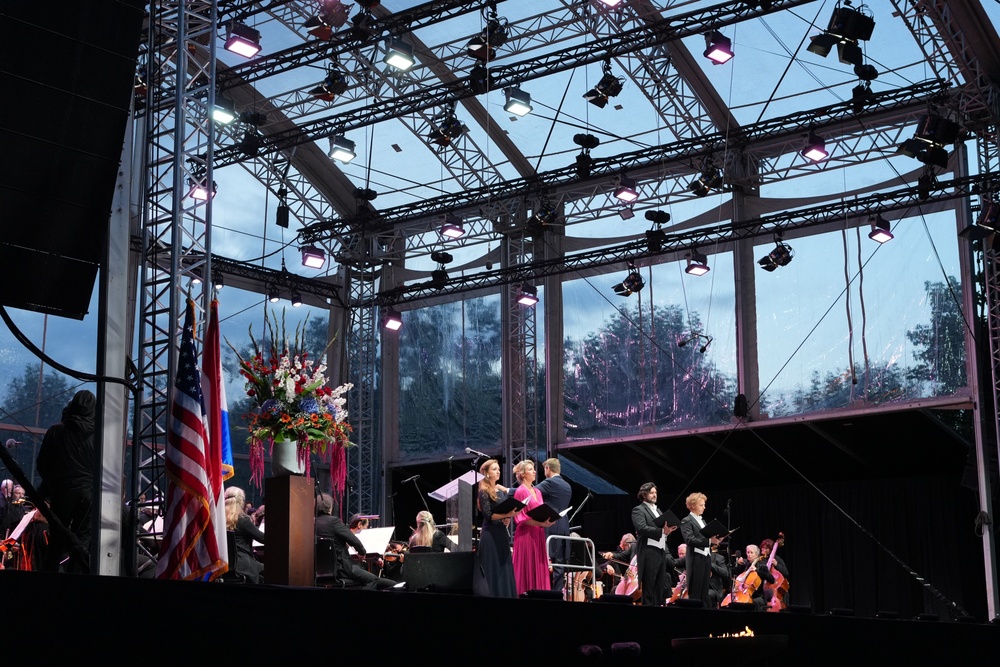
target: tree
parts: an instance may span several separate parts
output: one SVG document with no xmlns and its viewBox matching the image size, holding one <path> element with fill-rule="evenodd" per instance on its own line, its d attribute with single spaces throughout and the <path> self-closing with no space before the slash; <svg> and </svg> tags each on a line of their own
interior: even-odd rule
<svg viewBox="0 0 1000 667">
<path fill-rule="evenodd" d="M 567 340 L 564 348 L 567 426 L 579 438 L 582 434 L 611 430 L 619 434 L 636 433 L 645 427 L 667 423 L 689 426 L 722 423 L 728 420 L 736 381 L 719 372 L 708 356 L 700 351 L 697 341 L 680 346 L 676 343 L 689 337 L 691 332 L 701 330 L 698 316 L 686 317 L 679 306 L 658 307 L 651 313 L 637 306 L 633 309 L 621 308 L 618 316 L 609 318 L 599 330 L 590 333 L 579 341 Z"/>
<path fill-rule="evenodd" d="M 44 370 L 39 392 L 39 378 L 40 366 L 36 364 L 27 364 L 22 375 L 10 379 L 3 401 L 0 422 L 45 428 L 60 421 L 63 410 L 80 386 L 74 383 L 66 376 L 50 368 Z M 12 450 L 15 459 L 28 475 L 33 477 L 34 465 L 34 453 L 41 441 L 41 436 L 28 436 L 22 432 L 7 431 L 0 433 L 0 437 L 5 441 L 10 438 L 22 441 L 23 445 Z"/>
<path fill-rule="evenodd" d="M 954 277 L 948 277 L 948 283 L 925 281 L 925 290 L 931 311 L 930 323 L 916 326 L 905 334 L 910 342 L 918 348 L 914 356 L 919 362 L 909 373 L 909 379 L 928 384 L 932 395 L 948 395 L 967 385 L 965 359 L 965 340 L 964 335 L 966 324 L 958 300 L 962 291 L 959 283 Z"/>
</svg>

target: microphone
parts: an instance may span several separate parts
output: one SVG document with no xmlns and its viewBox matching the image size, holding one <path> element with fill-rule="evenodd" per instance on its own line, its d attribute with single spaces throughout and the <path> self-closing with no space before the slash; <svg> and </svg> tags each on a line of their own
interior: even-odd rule
<svg viewBox="0 0 1000 667">
<path fill-rule="evenodd" d="M 401 484 L 405 484 L 414 481 L 418 480 L 420 477 L 419 473 L 410 477 L 402 481 Z"/>
<path fill-rule="evenodd" d="M 12 448 L 18 445 L 22 444 L 21 441 L 18 441 L 13 438 L 11 438 L 7 440 L 5 444 L 7 448 Z"/>
<path fill-rule="evenodd" d="M 490 456 L 484 453 L 468 447 L 466 447 L 465 450 L 466 453 L 476 454 L 476 455 L 487 458 L 490 458 Z"/>
</svg>

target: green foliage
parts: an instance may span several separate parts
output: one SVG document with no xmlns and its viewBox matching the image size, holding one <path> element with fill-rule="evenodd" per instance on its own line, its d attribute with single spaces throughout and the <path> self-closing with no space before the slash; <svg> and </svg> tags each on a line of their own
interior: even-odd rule
<svg viewBox="0 0 1000 667">
<path fill-rule="evenodd" d="M 632 309 L 621 308 L 618 315 L 608 319 L 599 330 L 590 333 L 581 341 L 567 340 L 564 348 L 566 411 L 567 426 L 573 437 L 596 437 L 637 433 L 643 428 L 660 427 L 668 423 L 674 426 L 696 426 L 727 422 L 734 395 L 735 380 L 718 371 L 709 355 L 699 352 L 700 343 L 694 342 L 678 348 L 677 341 L 687 338 L 691 331 L 701 331 L 701 326 L 697 316 L 687 317 L 679 306 L 658 307 L 651 313 L 636 306 Z"/>
<path fill-rule="evenodd" d="M 462 304 L 450 304 L 408 312 L 401 332 L 399 369 L 400 385 L 400 449 L 406 456 L 419 456 L 458 453 L 468 446 L 475 447 L 496 445 L 501 436 L 501 326 L 495 300 L 474 299 L 465 302 L 464 331 L 462 325 Z"/>
<path fill-rule="evenodd" d="M 907 338 L 918 350 L 913 356 L 920 362 L 908 373 L 911 380 L 928 384 L 932 395 L 948 395 L 967 385 L 965 359 L 965 322 L 958 301 L 961 297 L 960 283 L 950 276 L 947 282 L 925 282 L 925 290 L 931 311 L 931 318 L 928 324 L 918 326 L 907 332 Z"/>
</svg>

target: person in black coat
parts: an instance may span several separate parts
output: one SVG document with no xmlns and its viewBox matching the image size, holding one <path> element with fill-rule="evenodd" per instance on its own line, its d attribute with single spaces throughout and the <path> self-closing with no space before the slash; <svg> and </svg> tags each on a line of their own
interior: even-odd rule
<svg viewBox="0 0 1000 667">
<path fill-rule="evenodd" d="M 707 525 L 702 517 L 708 497 L 701 493 L 691 493 L 686 500 L 686 505 L 690 512 L 681 522 L 681 532 L 687 546 L 685 575 L 687 582 L 689 598 L 700 600 L 706 608 L 710 605 L 709 586 L 712 558 L 711 547 L 720 544 L 721 540 L 718 536 L 704 537 L 700 531 Z"/>
<path fill-rule="evenodd" d="M 661 514 L 656 504 L 658 493 L 655 484 L 648 482 L 641 486 L 637 495 L 642 502 L 632 510 L 632 519 L 636 537 L 636 555 L 639 581 L 642 588 L 642 606 L 662 606 L 666 599 L 666 593 L 672 586 L 672 579 L 669 573 L 675 564 L 667 546 L 666 537 L 678 527 L 664 524 L 662 528 L 656 527 L 654 520 Z"/>
<path fill-rule="evenodd" d="M 428 510 L 421 510 L 416 516 L 417 526 L 410 538 L 408 545 L 411 550 L 419 549 L 434 552 L 455 551 L 456 545 L 442 531 L 437 529 L 433 516 Z"/>
<path fill-rule="evenodd" d="M 322 492 L 316 499 L 315 537 L 320 538 L 331 539 L 334 543 L 336 570 L 335 578 L 363 584 L 366 588 L 379 590 L 395 586 L 397 582 L 390 579 L 378 577 L 359 566 L 351 560 L 347 546 L 353 547 L 362 558 L 367 555 L 366 549 L 361 541 L 338 516 L 336 499 Z"/>
<path fill-rule="evenodd" d="M 263 583 L 264 565 L 256 557 L 253 552 L 253 541 L 265 544 L 265 534 L 258 529 L 253 520 L 245 511 L 245 494 L 243 490 L 237 487 L 227 487 L 225 494 L 225 510 L 227 530 L 234 532 L 234 540 L 237 553 L 229 555 L 230 563 L 235 563 L 235 574 L 244 578 L 249 583 Z"/>
<path fill-rule="evenodd" d="M 534 486 L 541 492 L 544 502 L 559 513 L 569 507 L 572 497 L 572 490 L 569 484 L 561 475 L 561 466 L 558 458 L 549 458 L 543 462 L 543 468 L 545 479 Z M 561 590 L 565 584 L 564 575 L 564 568 L 558 564 L 569 562 L 570 554 L 570 540 L 551 540 L 549 548 L 549 555 L 553 565 L 551 575 L 551 584 L 552 590 Z M 546 537 L 551 535 L 570 536 L 568 516 L 563 516 L 546 529 Z"/>
<path fill-rule="evenodd" d="M 77 392 L 63 411 L 61 422 L 51 426 L 44 436 L 35 466 L 42 479 L 40 494 L 49 500 L 52 511 L 72 535 L 64 535 L 59 531 L 52 531 L 45 570 L 58 571 L 66 553 L 70 556 L 65 566 L 67 571 L 83 573 L 89 572 L 89 554 L 93 479 L 95 464 L 94 442 L 96 398 L 88 389 Z"/>
</svg>

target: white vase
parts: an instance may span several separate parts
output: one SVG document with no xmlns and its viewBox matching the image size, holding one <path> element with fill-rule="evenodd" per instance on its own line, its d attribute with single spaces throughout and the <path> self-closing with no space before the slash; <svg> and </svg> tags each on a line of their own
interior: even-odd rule
<svg viewBox="0 0 1000 667">
<path fill-rule="evenodd" d="M 305 475 L 305 460 L 299 458 L 299 448 L 296 440 L 275 439 L 273 445 L 271 457 L 271 471 L 273 476 Z"/>
</svg>

